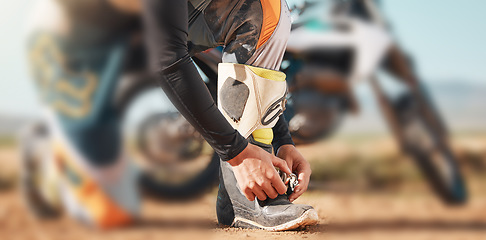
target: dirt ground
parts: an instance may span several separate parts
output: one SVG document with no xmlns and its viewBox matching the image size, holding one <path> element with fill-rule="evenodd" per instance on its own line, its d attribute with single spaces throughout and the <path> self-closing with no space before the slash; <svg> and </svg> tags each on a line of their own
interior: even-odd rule
<svg viewBox="0 0 486 240">
<path fill-rule="evenodd" d="M 295 231 L 275 233 L 261 231 L 224 228 L 217 225 L 215 210 L 215 191 L 195 201 L 185 203 L 163 202 L 148 199 L 143 202 L 141 220 L 133 227 L 105 232 L 84 227 L 66 217 L 47 221 L 39 221 L 29 214 L 23 202 L 17 187 L 0 188 L 0 240 L 18 240 L 93 239 L 113 240 L 122 239 L 230 239 L 234 240 L 249 239 L 414 239 L 486 239 L 486 188 L 479 179 L 469 179 L 470 200 L 467 205 L 459 207 L 446 207 L 423 186 L 408 188 L 402 190 L 373 192 L 354 190 L 340 191 L 317 187 L 305 194 L 298 202 L 312 205 L 319 211 L 320 223 L 303 231 Z M 10 160 L 16 158 L 14 150 L 0 151 L 0 161 L 3 165 L 2 172 L 16 171 L 16 163 Z"/>
<path fill-rule="evenodd" d="M 0 239 L 23 239 L 28 240 L 43 239 L 101 239 L 105 240 L 118 239 L 202 239 L 318 239 L 486 239 L 486 201 L 481 197 L 474 197 L 465 207 L 448 208 L 441 205 L 434 197 L 427 194 L 411 195 L 347 193 L 328 193 L 314 190 L 298 201 L 313 205 L 317 209 L 320 216 L 320 224 L 303 231 L 295 231 L 279 233 L 272 233 L 263 231 L 222 228 L 217 225 L 215 213 L 215 197 L 212 193 L 197 201 L 189 203 L 165 203 L 146 201 L 143 206 L 143 212 L 140 222 L 136 225 L 127 229 L 104 232 L 98 231 L 81 226 L 66 217 L 58 220 L 39 221 L 29 216 L 17 191 L 0 192 Z"/>
</svg>

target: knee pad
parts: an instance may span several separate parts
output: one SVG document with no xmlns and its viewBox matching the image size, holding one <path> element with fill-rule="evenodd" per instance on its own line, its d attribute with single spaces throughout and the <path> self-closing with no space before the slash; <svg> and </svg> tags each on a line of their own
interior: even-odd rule
<svg viewBox="0 0 486 240">
<path fill-rule="evenodd" d="M 240 64 L 224 63 L 219 64 L 218 77 L 218 106 L 221 112 L 232 126 L 239 131 L 241 135 L 247 138 L 255 131 L 261 129 L 270 129 L 274 127 L 279 117 L 285 109 L 287 90 L 286 75 L 282 72 Z"/>
</svg>

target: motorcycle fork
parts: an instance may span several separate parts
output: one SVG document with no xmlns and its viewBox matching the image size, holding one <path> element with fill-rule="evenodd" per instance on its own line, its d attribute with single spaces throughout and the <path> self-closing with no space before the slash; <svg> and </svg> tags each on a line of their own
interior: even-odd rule
<svg viewBox="0 0 486 240">
<path fill-rule="evenodd" d="M 371 85 L 383 114 L 388 123 L 393 135 L 398 141 L 403 151 L 405 146 L 404 135 L 402 128 L 401 128 L 397 114 L 391 103 L 390 99 L 386 95 L 376 76 L 371 77 Z"/>
<path fill-rule="evenodd" d="M 416 75 L 412 65 L 405 55 L 398 46 L 393 46 L 388 53 L 387 60 L 388 64 L 385 70 L 387 71 L 405 84 L 408 88 L 418 105 L 419 113 L 423 116 L 426 121 L 428 126 L 443 139 L 446 139 L 448 135 L 447 129 L 428 94 L 427 90 Z M 372 80 L 376 92 L 378 89 L 383 95 L 383 91 L 380 87 L 376 79 Z"/>
</svg>

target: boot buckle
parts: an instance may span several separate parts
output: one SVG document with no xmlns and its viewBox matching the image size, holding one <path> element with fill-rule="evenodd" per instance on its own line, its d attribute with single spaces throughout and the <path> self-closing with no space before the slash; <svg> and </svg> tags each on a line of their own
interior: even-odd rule
<svg viewBox="0 0 486 240">
<path fill-rule="evenodd" d="M 297 178 L 296 174 L 293 173 L 289 175 L 286 173 L 277 169 L 278 174 L 279 172 L 280 177 L 284 183 L 288 188 L 287 194 L 290 195 L 295 189 L 299 184 L 298 178 Z"/>
</svg>

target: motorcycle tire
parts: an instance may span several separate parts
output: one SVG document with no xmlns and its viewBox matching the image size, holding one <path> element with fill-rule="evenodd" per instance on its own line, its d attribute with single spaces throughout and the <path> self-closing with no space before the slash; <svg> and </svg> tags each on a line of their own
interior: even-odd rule
<svg viewBox="0 0 486 240">
<path fill-rule="evenodd" d="M 462 204 L 467 201 L 467 191 L 463 175 L 461 173 L 457 158 L 448 143 L 445 135 L 435 131 L 431 125 L 432 123 L 424 116 L 423 111 L 430 113 L 436 113 L 430 102 L 428 102 L 419 107 L 411 94 L 407 93 L 399 97 L 393 104 L 393 108 L 398 120 L 398 123 L 403 132 L 403 136 L 402 143 L 403 149 L 415 162 L 428 181 L 431 187 L 435 192 L 445 203 L 455 205 Z"/>
<path fill-rule="evenodd" d="M 190 200 L 199 197 L 214 188 L 218 182 L 220 159 L 218 155 L 214 153 L 209 163 L 203 171 L 199 172 L 196 176 L 182 184 L 171 184 L 161 181 L 155 176 L 146 171 L 140 176 L 141 191 L 146 195 L 156 199 L 171 200 Z"/>
<path fill-rule="evenodd" d="M 140 182 L 142 191 L 147 195 L 159 199 L 166 199 L 180 200 L 196 198 L 209 191 L 215 186 L 218 181 L 219 167 L 219 156 L 213 152 L 212 156 L 208 163 L 204 166 L 193 176 L 182 182 L 173 182 L 159 177 L 159 171 L 157 171 L 157 164 L 152 163 L 152 166 L 144 170 L 141 176 Z M 146 135 L 154 131 L 154 126 L 165 119 L 172 119 L 180 114 L 176 113 L 164 113 L 156 114 L 146 118 L 140 125 L 137 138 L 137 145 L 140 152 L 143 157 L 152 161 L 160 160 L 161 157 L 151 153 L 147 146 L 147 139 Z M 194 159 L 199 156 L 202 150 L 202 146 L 197 146 L 194 154 L 181 152 L 177 154 L 178 158 L 177 162 L 181 164 L 185 161 L 192 161 L 189 159 Z"/>
</svg>

